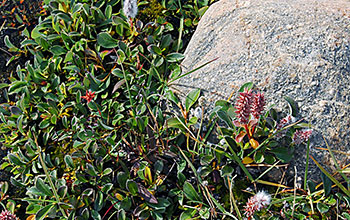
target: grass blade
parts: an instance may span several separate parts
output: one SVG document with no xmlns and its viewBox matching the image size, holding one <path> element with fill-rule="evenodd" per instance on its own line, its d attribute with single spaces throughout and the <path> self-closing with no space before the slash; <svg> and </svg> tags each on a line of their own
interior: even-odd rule
<svg viewBox="0 0 350 220">
<path fill-rule="evenodd" d="M 310 154 L 310 157 L 320 169 L 331 181 L 335 184 L 348 196 L 350 196 L 350 191 L 348 190 L 337 180 L 321 166 Z"/>
</svg>

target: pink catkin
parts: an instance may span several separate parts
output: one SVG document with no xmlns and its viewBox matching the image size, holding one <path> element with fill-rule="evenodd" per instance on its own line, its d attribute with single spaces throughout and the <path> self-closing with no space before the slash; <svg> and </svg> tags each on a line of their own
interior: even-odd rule
<svg viewBox="0 0 350 220">
<path fill-rule="evenodd" d="M 234 112 L 237 114 L 236 116 L 241 124 L 247 124 L 249 120 L 249 116 L 251 111 L 252 95 L 251 91 L 250 90 L 246 90 L 243 92 L 241 92 L 239 97 L 236 102 L 235 107 L 237 110 Z"/>
<path fill-rule="evenodd" d="M 286 126 L 290 124 L 295 122 L 296 120 L 296 118 L 290 115 L 285 116 L 287 117 L 282 118 L 279 122 L 276 127 L 276 132 L 280 130 Z M 285 135 L 287 130 L 284 130 L 284 131 L 277 133 L 275 137 L 277 138 L 281 138 L 284 134 Z"/>
<path fill-rule="evenodd" d="M 1 212 L 0 215 L 0 220 L 16 220 L 18 219 L 15 214 L 13 214 L 9 211 L 7 210 L 5 210 Z"/>
<path fill-rule="evenodd" d="M 258 93 L 254 95 L 252 104 L 251 109 L 251 113 L 254 117 L 254 118 L 258 119 L 262 113 L 264 109 L 266 103 L 265 102 L 264 94 L 259 92 L 260 93 Z"/>
<path fill-rule="evenodd" d="M 305 129 L 301 130 L 297 130 L 294 134 L 293 139 L 293 144 L 294 142 L 297 146 L 298 145 L 302 143 L 307 141 L 311 135 L 312 134 L 312 130 L 310 129 Z"/>
<path fill-rule="evenodd" d="M 267 193 L 263 191 L 261 191 L 254 195 L 253 197 L 249 198 L 244 209 L 245 213 L 244 213 L 247 218 L 248 216 L 248 219 L 251 219 L 251 215 L 252 217 L 256 211 L 260 211 L 261 209 L 265 208 L 270 204 L 271 200 L 271 196 Z"/>
</svg>

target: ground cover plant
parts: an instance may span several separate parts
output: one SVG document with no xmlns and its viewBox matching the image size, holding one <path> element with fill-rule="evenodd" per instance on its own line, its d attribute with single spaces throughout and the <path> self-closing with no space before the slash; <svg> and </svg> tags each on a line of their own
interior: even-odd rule
<svg viewBox="0 0 350 220">
<path fill-rule="evenodd" d="M 331 219 L 335 217 L 349 219 L 350 193 L 345 169 L 337 167 L 344 180 L 340 182 L 319 165 L 324 173 L 323 184 L 317 186 L 306 178 L 302 189 L 288 183 L 282 174 L 278 182 L 268 181 L 267 174 L 277 167 L 285 167 L 292 159 L 293 152 L 299 144 L 309 148 L 308 141 L 312 131 L 307 123 L 296 117 L 297 105 L 291 98 L 285 97 L 290 109 L 280 114 L 266 104 L 264 94 L 251 83 L 243 84 L 233 99 L 218 100 L 213 111 L 206 118 L 200 98 L 201 90 L 192 90 L 182 102 L 170 88 L 171 84 L 184 75 L 192 73 L 182 73 L 180 64 L 187 43 L 201 17 L 212 2 L 208 1 L 190 1 L 80 0 L 43 0 L 42 5 L 45 12 L 33 29 L 25 28 L 22 33 L 25 38 L 18 47 L 14 45 L 9 37 L 5 37 L 4 41 L 10 51 L 16 54 L 7 63 L 15 62 L 19 57 L 29 57 L 25 65 L 19 65 L 9 78 L 10 83 L 0 83 L 6 102 L 0 105 L 0 141 L 9 151 L 0 168 L 12 173 L 10 181 L 1 182 L 0 203 L 3 210 L 0 214 L 0 219 L 15 219 L 17 214 L 22 219 L 246 219 Z M 16 196 L 7 196 L 10 189 L 17 189 Z"/>
</svg>

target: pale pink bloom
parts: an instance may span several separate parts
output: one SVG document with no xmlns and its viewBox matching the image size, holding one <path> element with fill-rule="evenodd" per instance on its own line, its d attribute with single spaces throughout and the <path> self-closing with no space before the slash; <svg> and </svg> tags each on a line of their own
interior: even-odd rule
<svg viewBox="0 0 350 220">
<path fill-rule="evenodd" d="M 271 196 L 267 193 L 264 191 L 259 191 L 259 192 L 250 198 L 249 198 L 247 202 L 244 210 L 245 212 L 245 216 L 249 219 L 251 219 L 251 215 L 252 217 L 256 211 L 260 211 L 261 209 L 265 208 L 270 204 L 271 200 Z"/>
<path fill-rule="evenodd" d="M 307 141 L 311 135 L 312 133 L 312 129 L 303 129 L 302 130 L 298 130 L 294 133 L 293 140 L 293 144 L 294 142 L 297 146 L 298 145 L 302 143 Z"/>
</svg>

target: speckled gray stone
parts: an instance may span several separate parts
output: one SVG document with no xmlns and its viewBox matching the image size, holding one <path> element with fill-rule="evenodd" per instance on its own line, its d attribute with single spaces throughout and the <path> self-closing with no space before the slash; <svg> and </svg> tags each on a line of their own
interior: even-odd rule
<svg viewBox="0 0 350 220">
<path fill-rule="evenodd" d="M 285 109 L 285 103 L 282 97 L 287 95 L 298 101 L 301 115 L 307 119 L 314 127 L 311 153 L 317 160 L 325 165 L 333 165 L 327 152 L 316 149 L 316 147 L 325 147 L 322 135 L 328 140 L 331 148 L 350 154 L 350 23 L 350 1 L 340 0 L 334 1 L 318 0 L 222 0 L 211 6 L 201 20 L 196 31 L 188 45 L 182 65 L 184 73 L 218 57 L 220 58 L 197 71 L 177 81 L 173 88 L 181 94 L 185 94 L 192 88 L 201 88 L 208 103 L 207 113 L 217 99 L 227 99 L 233 91 L 237 90 L 243 83 L 251 81 L 265 93 L 268 104 L 275 104 L 279 110 Z M 305 161 L 305 147 L 297 148 L 297 154 L 294 161 L 298 168 L 298 172 L 303 173 Z M 349 155 L 336 154 L 341 166 L 349 163 Z M 311 160 L 310 176 L 317 180 L 319 173 Z"/>
</svg>

